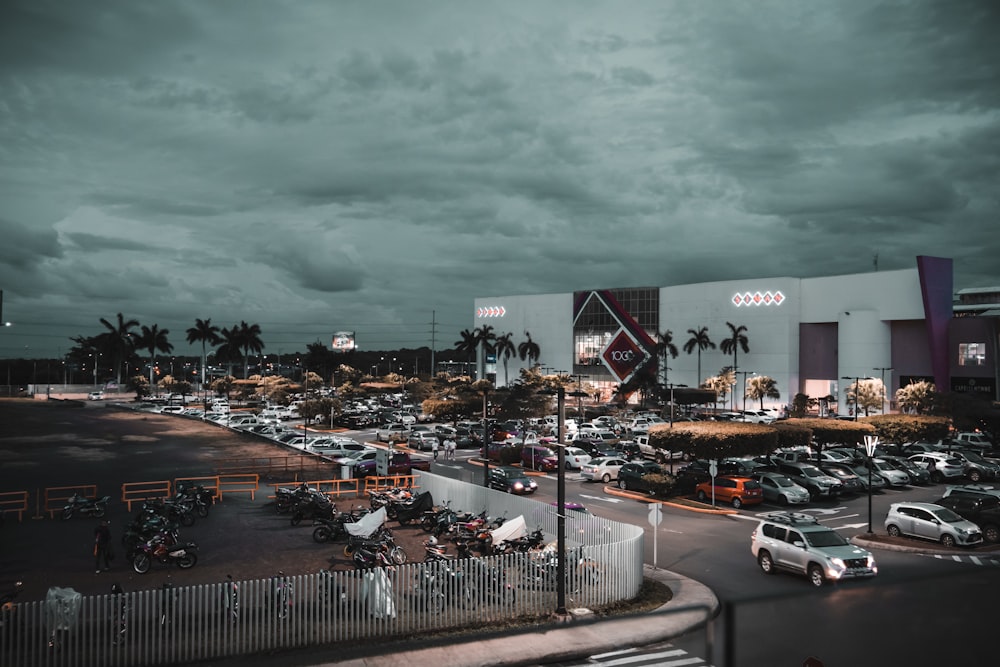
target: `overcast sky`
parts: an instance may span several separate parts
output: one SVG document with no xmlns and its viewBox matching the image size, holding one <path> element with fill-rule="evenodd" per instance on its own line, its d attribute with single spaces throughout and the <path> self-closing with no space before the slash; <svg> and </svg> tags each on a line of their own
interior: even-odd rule
<svg viewBox="0 0 1000 667">
<path fill-rule="evenodd" d="M 0 358 L 58 356 L 71 348 L 70 336 L 101 334 L 100 317 L 123 316 L 168 329 L 177 354 L 200 354 L 183 339 L 197 317 L 225 327 L 243 321 L 260 324 L 266 353 L 300 350 L 338 330 L 356 330 L 362 349 L 430 346 L 433 327 L 438 349 L 451 348 L 461 329 L 473 327 L 473 298 L 776 276 L 803 277 L 874 271 L 911 268 L 919 254 L 955 257 L 955 288 L 1000 284 L 1000 6 L 997 2 L 753 1 L 396 2 L 4 0 L 0 5 L 0 289 L 5 290 Z"/>
</svg>

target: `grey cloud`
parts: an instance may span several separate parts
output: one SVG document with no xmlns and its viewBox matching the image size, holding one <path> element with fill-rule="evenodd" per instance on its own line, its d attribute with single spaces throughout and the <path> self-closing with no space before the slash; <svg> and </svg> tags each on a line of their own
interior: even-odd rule
<svg viewBox="0 0 1000 667">
<path fill-rule="evenodd" d="M 141 252 L 147 252 L 156 250 L 155 246 L 127 239 L 86 233 L 66 233 L 65 236 L 80 250 L 84 251 L 107 250 L 121 250 Z"/>
<path fill-rule="evenodd" d="M 627 84 L 635 86 L 649 86 L 655 83 L 654 77 L 644 70 L 634 67 L 617 67 L 612 70 L 612 75 L 614 79 Z"/>
<path fill-rule="evenodd" d="M 63 256 L 63 251 L 59 244 L 57 235 L 52 229 L 38 230 L 30 229 L 0 217 L 0 237 L 3 241 L 0 245 L 0 264 L 9 266 L 19 269 L 28 269 L 33 270 L 41 259 L 48 258 L 57 258 Z"/>
</svg>

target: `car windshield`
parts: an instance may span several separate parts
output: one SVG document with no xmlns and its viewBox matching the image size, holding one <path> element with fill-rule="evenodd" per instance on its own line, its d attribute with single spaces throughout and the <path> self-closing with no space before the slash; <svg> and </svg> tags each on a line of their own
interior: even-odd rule
<svg viewBox="0 0 1000 667">
<path fill-rule="evenodd" d="M 785 487 L 790 487 L 795 485 L 791 480 L 786 477 L 770 477 L 778 486 Z"/>
<path fill-rule="evenodd" d="M 973 452 L 963 452 L 963 455 L 968 461 L 976 463 L 983 463 L 987 461 L 984 458 L 978 454 Z"/>
<path fill-rule="evenodd" d="M 948 523 L 955 523 L 963 521 L 965 520 L 963 518 L 949 508 L 942 508 L 933 510 L 933 514 L 943 522 Z"/>
<path fill-rule="evenodd" d="M 819 469 L 812 466 L 802 466 L 800 469 L 803 474 L 808 477 L 822 477 L 823 473 Z"/>
<path fill-rule="evenodd" d="M 873 461 L 874 468 L 878 470 L 882 470 L 886 471 L 893 470 L 893 467 L 887 463 L 883 461 Z"/>
<path fill-rule="evenodd" d="M 826 470 L 833 475 L 838 477 L 845 478 L 849 476 L 848 472 L 839 468 L 831 467 Z M 815 476 L 814 474 L 809 476 Z"/>
<path fill-rule="evenodd" d="M 945 460 L 945 464 L 951 466 L 962 466 L 962 460 L 955 458 L 949 458 Z"/>
<path fill-rule="evenodd" d="M 849 543 L 844 537 L 832 530 L 824 530 L 822 531 L 813 531 L 805 533 L 805 539 L 810 546 L 817 547 L 831 547 L 848 545 Z"/>
</svg>

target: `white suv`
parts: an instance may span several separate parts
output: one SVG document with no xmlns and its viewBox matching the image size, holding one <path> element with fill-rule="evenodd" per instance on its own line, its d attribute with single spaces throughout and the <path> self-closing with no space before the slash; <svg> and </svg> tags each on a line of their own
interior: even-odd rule
<svg viewBox="0 0 1000 667">
<path fill-rule="evenodd" d="M 967 546 L 979 544 L 983 541 L 982 533 L 977 525 L 961 517 L 951 509 L 931 503 L 909 502 L 891 504 L 890 508 L 884 523 L 887 532 L 892 538 L 904 535 L 940 542 L 944 547 L 952 547 L 956 545 Z"/>
<path fill-rule="evenodd" d="M 819 587 L 828 581 L 835 582 L 847 579 L 874 577 L 877 573 L 877 566 L 873 554 L 855 545 L 829 527 L 821 525 L 815 517 L 801 513 L 775 512 L 764 515 L 751 537 L 751 551 L 764 574 L 773 574 L 778 569 L 784 569 L 807 576 L 813 585 Z"/>
<path fill-rule="evenodd" d="M 921 467 L 927 468 L 930 472 L 932 482 L 939 483 L 947 479 L 961 478 L 964 474 L 965 468 L 963 461 L 943 452 L 925 452 L 919 454 L 915 454 L 908 457 L 910 461 Z"/>
</svg>

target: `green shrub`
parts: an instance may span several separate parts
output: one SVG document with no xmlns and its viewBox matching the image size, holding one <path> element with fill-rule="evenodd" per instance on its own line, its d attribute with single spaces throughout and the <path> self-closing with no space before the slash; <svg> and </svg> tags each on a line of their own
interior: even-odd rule
<svg viewBox="0 0 1000 667">
<path fill-rule="evenodd" d="M 672 475 L 666 473 L 660 474 L 653 473 L 645 475 L 641 478 L 649 486 L 651 495 L 664 498 L 674 495 L 677 484 L 676 478 Z"/>
</svg>

